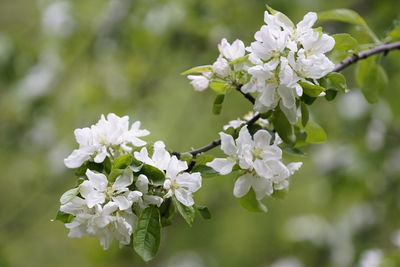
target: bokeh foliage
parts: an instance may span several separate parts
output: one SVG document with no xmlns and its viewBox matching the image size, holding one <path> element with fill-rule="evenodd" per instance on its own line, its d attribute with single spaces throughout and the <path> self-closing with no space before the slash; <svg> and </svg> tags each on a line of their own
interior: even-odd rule
<svg viewBox="0 0 400 267">
<path fill-rule="evenodd" d="M 2 172 L 0 182 L 0 266 L 139 266 L 143 264 L 128 247 L 120 250 L 116 244 L 105 253 L 94 238 L 68 239 L 66 230 L 61 223 L 49 221 L 56 215 L 59 195 L 73 186 L 72 172 L 63 166 L 63 159 L 74 146 L 73 129 L 95 123 L 101 113 L 113 112 L 140 120 L 152 132 L 151 141 L 163 139 L 171 150 L 183 151 L 206 144 L 215 137 L 226 122 L 246 113 L 251 107 L 241 95 L 233 91 L 227 96 L 220 116 L 211 115 L 214 93 L 195 93 L 180 72 L 191 67 L 213 62 L 218 55 L 216 45 L 223 36 L 232 41 L 238 37 L 248 44 L 253 38 L 253 34 L 262 24 L 265 1 L 215 0 L 180 0 L 168 1 L 154 0 L 44 1 L 1 0 L 0 5 L 0 164 Z M 328 143 L 315 145 L 307 149 L 308 157 L 295 159 L 305 162 L 301 171 L 293 177 L 290 193 L 284 200 L 272 199 L 267 201 L 269 212 L 265 214 L 254 214 L 242 209 L 232 195 L 233 176 L 204 180 L 202 189 L 196 196 L 199 203 L 207 204 L 212 212 L 212 221 L 197 220 L 191 229 L 178 217 L 173 225 L 165 229 L 159 255 L 149 266 L 268 266 L 279 258 L 296 257 L 306 266 L 353 266 L 358 262 L 362 251 L 373 248 L 383 249 L 387 266 L 399 266 L 398 250 L 391 240 L 393 234 L 400 226 L 400 103 L 400 52 L 394 51 L 378 58 L 389 75 L 389 85 L 382 89 L 384 95 L 376 105 L 368 105 L 357 89 L 355 81 L 347 80 L 352 92 L 331 102 L 319 101 L 310 110 L 314 119 L 325 128 L 329 138 Z M 352 8 L 360 13 L 376 33 L 382 37 L 398 16 L 399 0 L 346 0 L 328 1 L 306 0 L 298 1 L 278 0 L 267 3 L 297 21 L 308 11 L 320 11 L 335 8 Z M 349 32 L 362 39 L 356 28 L 343 23 L 331 23 L 323 25 L 328 33 Z M 354 66 L 343 72 L 353 78 Z"/>
</svg>

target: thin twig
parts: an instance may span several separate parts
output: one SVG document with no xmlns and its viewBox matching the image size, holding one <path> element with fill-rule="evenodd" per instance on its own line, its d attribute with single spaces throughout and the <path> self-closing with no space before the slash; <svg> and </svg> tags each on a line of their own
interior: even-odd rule
<svg viewBox="0 0 400 267">
<path fill-rule="evenodd" d="M 357 54 L 353 54 L 345 59 L 334 68 L 333 72 L 338 72 L 355 63 L 361 60 L 376 54 L 381 53 L 385 53 L 385 55 L 392 50 L 400 49 L 400 41 L 397 42 L 389 43 L 378 46 L 361 52 Z M 195 149 L 185 153 L 189 153 L 194 157 L 199 154 L 210 150 L 220 145 L 221 143 L 221 139 L 216 139 L 207 145 L 197 149 Z M 255 103 L 255 99 L 251 94 L 245 93 L 241 91 L 241 85 L 236 88 L 241 94 L 253 104 Z M 259 119 L 261 115 L 257 114 L 247 122 L 246 125 L 251 125 L 255 123 Z M 172 153 L 178 157 L 184 153 L 177 152 Z"/>
<path fill-rule="evenodd" d="M 350 56 L 345 59 L 339 64 L 334 68 L 333 72 L 338 72 L 358 61 L 366 58 L 379 53 L 383 53 L 387 54 L 390 50 L 400 49 L 400 41 L 397 42 L 389 43 L 378 46 L 361 52 L 357 54 L 354 54 Z"/>
</svg>

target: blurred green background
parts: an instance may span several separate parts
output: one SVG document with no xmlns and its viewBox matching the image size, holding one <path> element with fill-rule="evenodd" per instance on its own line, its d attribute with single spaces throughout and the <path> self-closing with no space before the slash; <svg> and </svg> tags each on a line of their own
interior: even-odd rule
<svg viewBox="0 0 400 267">
<path fill-rule="evenodd" d="M 60 195 L 75 184 L 74 172 L 64 167 L 63 160 L 76 146 L 72 130 L 94 124 L 102 114 L 112 112 L 142 121 L 143 127 L 152 131 L 149 141 L 164 140 L 170 149 L 184 151 L 203 145 L 215 138 L 225 123 L 246 113 L 252 107 L 237 92 L 231 92 L 220 116 L 211 115 L 213 93 L 209 91 L 202 93 L 194 92 L 186 78 L 178 74 L 189 67 L 212 63 L 218 55 L 217 44 L 224 36 L 230 41 L 240 38 L 248 45 L 262 24 L 265 0 L 170 0 L 102 0 L 92 1 L 0 0 L 0 168 L 0 266 L 140 266 L 144 265 L 129 246 L 121 249 L 115 243 L 109 251 L 103 251 L 95 238 L 69 239 L 62 223 L 49 221 L 56 215 Z M 394 51 L 380 59 L 391 78 L 379 104 L 367 105 L 352 79 L 353 66 L 345 71 L 352 92 L 329 103 L 320 98 L 312 108 L 315 120 L 326 128 L 329 139 L 327 143 L 309 147 L 305 158 L 286 157 L 288 161 L 304 160 L 303 168 L 293 176 L 289 194 L 284 200 L 269 198 L 266 202 L 270 211 L 266 214 L 254 214 L 242 209 L 232 195 L 233 177 L 229 176 L 204 180 L 202 190 L 195 195 L 198 202 L 209 206 L 213 217 L 209 222 L 198 218 L 191 229 L 177 216 L 173 225 L 164 229 L 159 256 L 146 266 L 174 267 L 241 266 L 303 267 L 308 266 L 356 266 L 368 256 L 383 257 L 385 266 L 399 266 L 400 226 L 400 52 Z M 399 16 L 400 4 L 399 0 L 344 0 L 328 1 L 306 0 L 274 0 L 266 3 L 285 13 L 297 23 L 307 11 L 320 11 L 335 8 L 351 8 L 359 12 L 381 38 Z M 330 33 L 353 32 L 357 30 L 345 23 L 325 24 L 325 31 Z M 211 152 L 220 155 L 217 149 Z"/>
</svg>

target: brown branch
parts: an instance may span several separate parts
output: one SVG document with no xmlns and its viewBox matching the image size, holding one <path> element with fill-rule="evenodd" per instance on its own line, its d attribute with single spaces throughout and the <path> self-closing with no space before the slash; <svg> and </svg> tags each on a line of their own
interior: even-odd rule
<svg viewBox="0 0 400 267">
<path fill-rule="evenodd" d="M 353 54 L 345 59 L 334 68 L 333 72 L 338 72 L 355 63 L 361 60 L 376 54 L 381 53 L 387 54 L 390 50 L 400 49 L 400 41 L 397 42 L 389 43 L 378 46 L 361 52 L 357 54 Z M 222 140 L 216 139 L 207 145 L 197 149 L 195 149 L 184 153 L 189 153 L 194 157 L 199 154 L 210 150 L 220 145 Z M 255 99 L 251 94 L 245 93 L 241 91 L 241 84 L 236 88 L 241 94 L 253 104 L 255 103 Z M 246 125 L 251 125 L 255 123 L 261 116 L 260 114 L 256 114 L 253 118 L 246 122 Z M 176 152 L 172 153 L 179 158 L 182 153 Z"/>
<path fill-rule="evenodd" d="M 350 56 L 345 59 L 339 64 L 334 68 L 333 72 L 338 72 L 355 63 L 358 61 L 366 58 L 379 53 L 383 53 L 386 55 L 389 51 L 397 49 L 400 49 L 400 41 L 397 42 L 389 43 L 378 46 L 361 52 L 357 54 L 354 54 Z"/>
</svg>

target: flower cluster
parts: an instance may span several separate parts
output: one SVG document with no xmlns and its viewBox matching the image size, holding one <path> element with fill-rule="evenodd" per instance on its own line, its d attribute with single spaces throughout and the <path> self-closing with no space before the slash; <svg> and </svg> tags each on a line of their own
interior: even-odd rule
<svg viewBox="0 0 400 267">
<path fill-rule="evenodd" d="M 296 98 L 303 96 L 303 89 L 301 83 L 318 84 L 317 80 L 323 77 L 334 69 L 334 65 L 324 54 L 333 49 L 335 42 L 332 37 L 312 28 L 317 19 L 316 13 L 310 12 L 305 15 L 302 21 L 295 25 L 283 14 L 279 12 L 271 14 L 266 10 L 264 19 L 266 24 L 262 26 L 260 30 L 255 33 L 255 40 L 246 49 L 242 41 L 237 40 L 230 44 L 224 38 L 218 46 L 220 55 L 209 71 L 204 72 L 200 75 L 188 75 L 195 90 L 202 91 L 216 82 L 224 81 L 228 85 L 238 88 L 244 93 L 256 93 L 256 98 L 254 109 L 263 113 L 279 107 L 284 113 L 291 124 L 295 124 L 298 116 Z"/>
<path fill-rule="evenodd" d="M 92 160 L 97 163 L 103 162 L 106 157 L 117 157 L 122 154 L 131 152 L 136 147 L 140 147 L 146 145 L 146 142 L 138 138 L 149 135 L 149 131 L 140 129 L 141 122 L 137 121 L 133 124 L 129 130 L 129 117 L 125 116 L 121 118 L 112 113 L 107 115 L 107 120 L 103 114 L 100 120 L 89 128 L 76 129 L 74 132 L 76 140 L 79 145 L 79 149 L 74 150 L 64 161 L 65 165 L 69 168 L 79 168 L 86 160 Z"/>
<path fill-rule="evenodd" d="M 222 132 L 220 133 L 221 141 L 221 148 L 228 158 L 217 158 L 206 164 L 222 175 L 230 174 L 236 164 L 243 174 L 235 181 L 233 193 L 235 197 L 239 198 L 245 196 L 251 188 L 254 190 L 257 199 L 260 200 L 267 196 L 272 194 L 274 190 L 281 190 L 287 188 L 289 184 L 288 178 L 297 170 L 301 167 L 302 163 L 297 162 L 286 165 L 282 164 L 282 151 L 278 146 L 280 139 L 276 135 L 274 141 L 271 145 L 272 138 L 268 131 L 264 130 L 259 130 L 252 137 L 245 125 L 240 130 L 238 137 L 235 141 L 232 136 Z"/>
<path fill-rule="evenodd" d="M 114 239 L 118 240 L 120 245 L 128 245 L 135 230 L 136 222 L 145 208 L 152 206 L 160 208 L 162 204 L 171 198 L 175 198 L 178 202 L 188 207 L 194 206 L 194 202 L 192 194 L 200 189 L 202 180 L 200 173 L 187 173 L 188 165 L 167 151 L 163 142 L 157 141 L 151 148 L 153 154 L 150 158 L 145 141 L 138 138 L 149 134 L 149 131 L 139 129 L 140 122 L 135 122 L 129 130 L 129 120 L 127 116 L 121 118 L 113 114 L 109 114 L 106 119 L 103 115 L 99 122 L 89 128 L 75 130 L 76 139 L 80 146 L 65 161 L 66 166 L 72 168 L 85 168 L 79 185 L 63 194 L 60 200 L 61 204 L 60 213 L 68 217 L 64 221 L 66 227 L 70 230 L 69 237 L 93 236 L 98 238 L 103 248 L 107 249 Z M 153 176 L 155 172 L 162 181 L 155 181 Z M 106 162 L 110 162 L 111 167 L 107 167 Z M 96 169 L 91 169 L 92 165 Z"/>
<path fill-rule="evenodd" d="M 250 67 L 248 71 L 251 76 L 250 81 L 241 88 L 244 93 L 258 92 L 255 107 L 256 111 L 265 112 L 274 109 L 278 104 L 289 120 L 293 125 L 296 121 L 297 115 L 296 97 L 300 97 L 303 93 L 303 89 L 299 82 L 311 83 L 311 79 L 315 84 L 317 79 L 321 78 L 333 70 L 334 65 L 324 54 L 333 49 L 335 42 L 331 36 L 322 33 L 312 28 L 317 19 L 316 13 L 310 12 L 305 15 L 303 19 L 295 26 L 286 16 L 279 12 L 272 15 L 266 11 L 264 20 L 267 25 L 263 25 L 259 31 L 255 33 L 255 41 L 246 49 L 250 52 L 249 59 L 255 66 Z"/>
<path fill-rule="evenodd" d="M 188 75 L 188 77 L 191 81 L 193 88 L 197 91 L 204 91 L 209 85 L 211 80 L 222 79 L 229 80 L 234 82 L 235 77 L 231 77 L 236 71 L 240 71 L 244 68 L 244 64 L 232 64 L 236 62 L 235 61 L 244 57 L 246 52 L 244 43 L 240 40 L 236 40 L 231 45 L 226 39 L 222 39 L 218 47 L 220 54 L 216 61 L 213 64 L 211 70 L 213 71 L 206 71 L 201 74 L 203 75 Z"/>
</svg>

